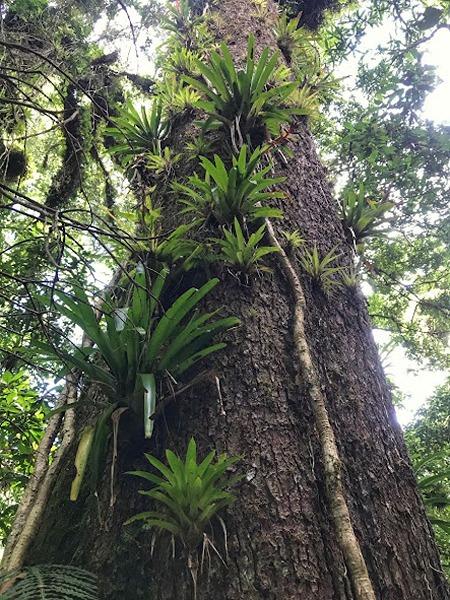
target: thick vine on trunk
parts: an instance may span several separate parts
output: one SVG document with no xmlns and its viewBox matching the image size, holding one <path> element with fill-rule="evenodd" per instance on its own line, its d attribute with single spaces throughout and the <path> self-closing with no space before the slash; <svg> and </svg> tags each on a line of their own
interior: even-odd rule
<svg viewBox="0 0 450 600">
<path fill-rule="evenodd" d="M 183 549 L 177 548 L 173 559 L 171 545 L 161 537 L 153 547 L 151 533 L 122 525 L 128 517 L 146 508 L 145 498 L 135 493 L 141 485 L 124 473 L 143 466 L 142 453 L 145 449 L 161 455 L 166 446 L 184 453 L 189 437 L 194 434 L 202 452 L 212 448 L 244 456 L 240 469 L 246 474 L 237 491 L 237 502 L 225 515 L 229 556 L 226 567 L 214 556 L 198 570 L 198 600 L 355 600 L 359 598 L 348 555 L 342 551 L 342 537 L 326 483 L 327 465 L 315 402 L 295 336 L 295 295 L 279 257 L 271 258 L 272 273 L 259 273 L 245 286 L 225 270 L 209 304 L 223 307 L 242 319 L 242 326 L 233 333 L 232 345 L 211 361 L 212 377 L 169 404 L 163 418 L 158 418 L 150 446 L 126 434 L 126 420 L 119 443 L 115 506 L 109 507 L 110 471 L 107 467 L 99 497 L 82 498 L 76 505 L 68 500 L 74 450 L 67 454 L 39 530 L 27 558 L 28 562 L 71 562 L 100 573 L 104 599 L 190 600 L 194 595 Z M 303 292 L 304 337 L 322 406 L 326 410 L 339 463 L 339 493 L 343 497 L 357 548 L 378 600 L 445 600 L 449 598 L 432 533 L 421 504 L 371 332 L 364 300 L 357 289 L 339 288 L 327 296 L 303 274 L 297 261 L 290 261 Z M 280 173 L 286 176 L 283 220 L 274 224 L 274 234 L 278 239 L 282 230 L 300 229 L 310 247 L 316 244 L 323 253 L 345 240 L 336 208 L 309 132 L 301 125 L 288 166 L 279 165 Z M 223 0 L 217 10 L 216 27 L 237 58 L 243 58 L 248 33 L 254 32 L 259 47 L 274 46 L 272 31 L 274 10 L 271 4 L 266 18 L 257 17 L 252 0 Z M 221 527 L 214 532 L 217 548 L 226 555 Z"/>
<path fill-rule="evenodd" d="M 325 396 L 320 385 L 307 340 L 305 328 L 305 315 L 306 303 L 302 285 L 293 263 L 289 258 L 275 234 L 272 224 L 267 220 L 266 222 L 268 237 L 274 247 L 278 249 L 282 268 L 291 288 L 295 303 L 294 311 L 293 338 L 301 371 L 311 404 L 315 426 L 320 444 L 324 468 L 324 483 L 327 494 L 328 505 L 337 540 L 349 573 L 349 577 L 356 600 L 376 600 L 373 588 L 362 552 L 354 531 L 342 482 L 342 463 L 337 446 L 335 437 L 328 413 Z"/>
</svg>

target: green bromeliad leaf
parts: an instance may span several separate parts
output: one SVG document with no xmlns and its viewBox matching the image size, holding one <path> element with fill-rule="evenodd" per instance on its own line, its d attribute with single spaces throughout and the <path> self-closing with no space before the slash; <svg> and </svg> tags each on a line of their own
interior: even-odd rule
<svg viewBox="0 0 450 600">
<path fill-rule="evenodd" d="M 221 259 L 226 263 L 236 267 L 243 272 L 247 272 L 259 265 L 262 258 L 267 255 L 278 251 L 278 249 L 272 246 L 261 246 L 260 243 L 265 234 L 266 224 L 261 225 L 257 230 L 246 237 L 237 218 L 234 218 L 234 232 L 224 227 L 223 230 L 224 238 L 214 238 L 213 240 L 220 248 L 220 253 L 217 259 Z"/>
<path fill-rule="evenodd" d="M 149 526 L 175 535 L 190 552 L 194 551 L 203 541 L 206 528 L 222 509 L 232 504 L 236 498 L 229 490 L 241 477 L 229 477 L 226 473 L 241 457 L 220 455 L 216 458 L 216 451 L 211 451 L 202 461 L 198 462 L 196 441 L 191 437 L 184 460 L 170 450 L 166 450 L 167 465 L 163 463 L 154 456 L 145 454 L 150 465 L 160 473 L 141 471 L 132 471 L 127 473 L 155 484 L 150 490 L 140 490 L 141 494 L 152 499 L 156 504 L 156 510 L 136 514 L 125 523 L 127 524 L 142 520 Z"/>
<path fill-rule="evenodd" d="M 271 167 L 267 166 L 258 168 L 265 151 L 263 147 L 250 152 L 245 144 L 237 155 L 233 156 L 231 168 L 227 168 L 222 160 L 218 155 L 214 155 L 214 162 L 205 157 L 199 157 L 205 172 L 203 180 L 196 175 L 189 177 L 187 184 L 174 183 L 173 188 L 184 196 L 180 201 L 184 206 L 184 212 L 204 218 L 212 214 L 219 223 L 233 224 L 235 218 L 243 217 L 252 220 L 271 217 L 281 217 L 282 213 L 279 209 L 267 206 L 267 202 L 274 199 L 280 199 L 284 197 L 283 191 L 270 189 L 284 181 L 284 177 L 268 177 Z"/>
<path fill-rule="evenodd" d="M 242 143 L 252 144 L 253 135 L 264 127 L 267 131 L 267 136 L 278 135 L 281 125 L 290 121 L 295 114 L 305 114 L 301 107 L 289 106 L 289 97 L 298 87 L 298 83 L 288 80 L 274 81 L 279 61 L 278 53 L 271 54 L 268 48 L 264 49 L 259 60 L 255 61 L 254 55 L 255 37 L 249 36 L 246 62 L 243 69 L 236 69 L 232 56 L 226 44 L 220 45 L 220 54 L 215 51 L 211 52 L 208 64 L 199 59 L 195 61 L 196 70 L 201 74 L 202 79 L 186 76 L 185 81 L 206 98 L 196 104 L 210 116 L 203 125 L 205 129 L 227 128 L 231 135 L 232 151 L 237 152 Z"/>
<path fill-rule="evenodd" d="M 157 382 L 169 374 L 172 380 L 181 376 L 194 364 L 226 346 L 223 342 L 213 342 L 216 335 L 238 325 L 239 321 L 236 317 L 216 318 L 217 312 L 200 312 L 198 306 L 203 299 L 218 283 L 218 279 L 211 279 L 199 288 L 190 288 L 183 293 L 165 310 L 161 301 L 168 270 L 164 267 L 155 278 L 152 286 L 148 283 L 148 275 L 143 265 L 139 264 L 136 268 L 126 305 L 119 307 L 107 300 L 104 311 L 98 320 L 83 288 L 75 287 L 72 293 L 57 292 L 54 309 L 78 326 L 93 341 L 93 349 L 77 348 L 71 353 L 47 344 L 40 344 L 39 348 L 43 354 L 52 356 L 65 362 L 67 369 L 78 369 L 90 380 L 103 386 L 111 401 L 98 418 L 81 436 L 76 457 L 77 476 L 72 487 L 71 499 L 76 500 L 79 494 L 85 471 L 89 462 L 94 487 L 98 483 L 114 410 L 122 407 L 136 411 L 143 419 L 143 434 L 148 439 L 152 436 L 157 399 Z M 136 406 L 136 397 L 142 397 L 142 404 Z"/>
</svg>

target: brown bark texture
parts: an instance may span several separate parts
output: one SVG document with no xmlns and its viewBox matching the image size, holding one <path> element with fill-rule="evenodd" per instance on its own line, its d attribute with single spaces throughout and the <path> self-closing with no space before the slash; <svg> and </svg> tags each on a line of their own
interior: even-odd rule
<svg viewBox="0 0 450 600">
<path fill-rule="evenodd" d="M 119 444 L 114 506 L 110 507 L 110 484 L 108 467 L 98 497 L 83 497 L 76 504 L 68 501 L 75 449 L 66 458 L 37 535 L 26 559 L 30 563 L 72 563 L 99 573 L 104 599 L 191 600 L 193 589 L 182 548 L 176 545 L 174 558 L 168 538 L 158 538 L 152 551 L 152 532 L 122 524 L 133 514 L 151 508 L 137 490 L 146 486 L 124 472 L 145 467 L 143 450 L 162 456 L 165 446 L 183 453 L 191 435 L 195 436 L 203 454 L 212 448 L 244 456 L 238 468 L 245 476 L 237 488 L 237 502 L 222 515 L 227 527 L 228 559 L 220 525 L 211 534 L 226 566 L 212 553 L 210 562 L 206 556 L 198 581 L 198 600 L 351 600 L 355 598 L 332 522 L 324 484 L 324 466 L 309 393 L 298 364 L 293 329 L 295 297 L 276 256 L 271 259 L 272 272 L 255 274 L 246 286 L 224 268 L 221 282 L 207 304 L 226 307 L 226 313 L 239 316 L 243 324 L 229 335 L 230 345 L 210 361 L 214 376 L 179 396 L 156 421 L 155 434 L 148 445 L 127 435 L 125 418 Z M 296 258 L 292 259 L 305 294 L 305 324 L 308 344 L 327 407 L 343 467 L 343 484 L 350 516 L 378 600 L 445 600 L 449 598 L 431 528 L 423 510 L 372 335 L 364 298 L 357 289 L 336 288 L 327 296 L 306 277 Z M 311 134 L 303 124 L 293 147 L 294 155 L 287 165 L 278 164 L 279 174 L 286 176 L 283 220 L 274 223 L 275 233 L 299 229 L 311 247 L 315 244 L 324 253 L 345 240 L 325 171 L 319 161 Z M 222 0 L 216 25 L 236 57 L 244 56 L 248 32 L 254 32 L 259 47 L 274 46 L 270 13 L 266 20 L 257 17 L 252 1 Z"/>
</svg>

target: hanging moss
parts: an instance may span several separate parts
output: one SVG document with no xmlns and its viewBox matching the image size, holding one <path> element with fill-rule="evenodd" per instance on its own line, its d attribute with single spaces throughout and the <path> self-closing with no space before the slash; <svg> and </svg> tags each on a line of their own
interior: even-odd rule
<svg viewBox="0 0 450 600">
<path fill-rule="evenodd" d="M 327 11 L 332 10 L 337 10 L 349 3 L 348 0 L 278 0 L 278 3 L 285 8 L 289 16 L 293 17 L 302 14 L 299 22 L 300 26 L 305 26 L 313 30 L 318 28 L 322 23 Z"/>
<path fill-rule="evenodd" d="M 25 153 L 21 150 L 17 148 L 8 148 L 1 143 L 0 150 L 0 179 L 7 180 L 16 180 L 23 176 L 26 172 L 27 164 Z"/>
<path fill-rule="evenodd" d="M 86 133 L 83 129 L 82 116 L 83 112 L 78 102 L 77 93 L 77 86 L 74 84 L 69 84 L 64 101 L 64 117 L 65 123 L 63 131 L 65 145 L 62 160 L 61 167 L 55 175 L 50 186 L 45 203 L 47 207 L 55 208 L 64 206 L 74 197 L 80 185 L 81 181 L 82 170 L 84 166 L 84 148 L 87 142 L 86 137 Z"/>
</svg>

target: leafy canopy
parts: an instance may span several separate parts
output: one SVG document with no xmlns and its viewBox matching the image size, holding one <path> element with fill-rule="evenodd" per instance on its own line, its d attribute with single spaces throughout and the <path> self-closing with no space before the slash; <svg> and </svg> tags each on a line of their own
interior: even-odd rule
<svg viewBox="0 0 450 600">
<path fill-rule="evenodd" d="M 426 405 L 419 410 L 413 422 L 406 427 L 405 436 L 407 444 L 429 519 L 434 527 L 437 542 L 441 552 L 441 557 L 446 573 L 450 576 L 450 383 L 448 379 L 444 384 L 438 387 Z"/>
</svg>

